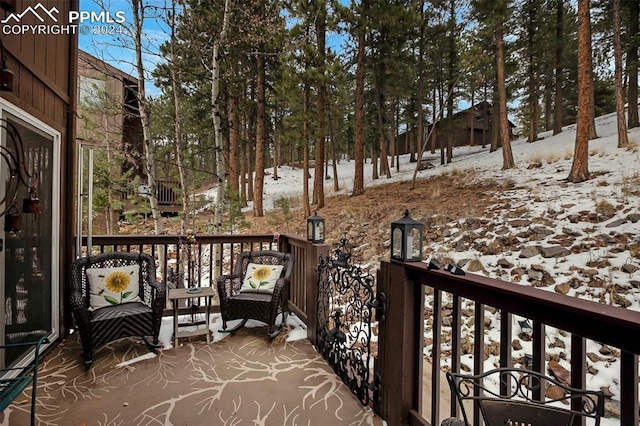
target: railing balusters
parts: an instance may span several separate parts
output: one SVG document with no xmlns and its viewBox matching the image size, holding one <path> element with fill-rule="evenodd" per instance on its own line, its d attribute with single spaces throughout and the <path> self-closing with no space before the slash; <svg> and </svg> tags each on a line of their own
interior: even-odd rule
<svg viewBox="0 0 640 426">
<path fill-rule="evenodd" d="M 639 370 L 638 367 L 638 355 L 626 351 L 622 351 L 620 357 L 621 364 L 620 373 L 620 388 L 621 394 L 620 398 L 621 404 L 621 426 L 637 426 L 640 422 L 639 408 L 638 379 Z M 636 336 L 630 338 L 638 339 L 636 334 Z"/>
<path fill-rule="evenodd" d="M 484 370 L 483 366 L 484 360 L 484 320 L 485 308 L 484 304 L 479 303 L 475 302 L 474 323 L 474 369 L 473 374 L 481 374 Z M 474 401 L 473 414 L 473 425 L 480 425 L 480 408 L 476 400 Z M 475 387 L 473 391 L 476 396 L 480 395 L 480 390 Z"/>
<path fill-rule="evenodd" d="M 570 355 L 571 375 L 571 386 L 575 388 L 586 388 L 586 339 L 573 333 L 571 336 L 571 351 Z M 580 400 L 574 399 L 571 402 L 572 408 L 578 411 L 580 410 Z M 576 419 L 573 424 L 573 426 L 583 426 L 587 423 L 584 418 L 582 419 Z"/>
<path fill-rule="evenodd" d="M 451 354 L 451 370 L 455 372 L 460 372 L 461 342 L 461 334 L 462 332 L 461 327 L 462 323 L 461 316 L 461 297 L 454 293 L 452 303 L 452 331 Z M 451 402 L 450 407 L 451 416 L 457 416 L 458 411 L 457 408 L 457 402 L 453 394 L 450 397 Z"/>
<path fill-rule="evenodd" d="M 435 425 L 439 423 L 440 394 L 441 348 L 442 338 L 441 340 L 442 328 L 442 290 L 434 290 L 432 311 L 433 319 L 432 332 L 433 336 L 432 349 L 432 355 L 431 388 L 432 392 L 431 399 L 431 424 Z"/>
<path fill-rule="evenodd" d="M 533 363 L 532 370 L 545 374 L 546 356 L 546 347 L 545 343 L 546 339 L 545 330 L 545 326 L 539 321 L 533 321 L 532 326 L 532 347 Z M 533 392 L 533 399 L 540 401 L 545 397 L 540 387 Z"/>
<path fill-rule="evenodd" d="M 202 253 L 209 249 L 208 259 L 203 259 L 201 254 L 197 261 L 202 275 L 203 268 L 208 264 L 209 270 L 209 281 L 201 281 L 203 285 L 208 285 L 215 287 L 218 273 L 227 273 L 233 270 L 236 254 L 243 251 L 267 249 L 278 250 L 282 247 L 282 251 L 295 250 L 296 260 L 292 277 L 290 291 L 293 299 L 288 302 L 293 311 L 297 313 L 303 321 L 307 321 L 307 297 L 306 288 L 309 284 L 306 270 L 309 266 L 305 259 L 306 253 L 317 253 L 317 249 L 311 250 L 314 246 L 303 238 L 291 235 L 282 234 L 278 242 L 274 240 L 273 234 L 261 234 L 257 235 L 197 235 L 196 239 Z M 92 245 L 90 249 L 86 248 L 87 240 L 86 235 L 82 238 L 84 253 L 102 253 L 120 250 L 129 252 L 134 251 L 149 253 L 164 264 L 158 266 L 159 279 L 166 283 L 168 278 L 168 265 L 173 252 L 176 257 L 176 277 L 184 276 L 184 268 L 180 261 L 181 252 L 184 248 L 181 243 L 186 236 L 174 235 L 101 235 L 92 237 Z M 216 247 L 221 248 L 214 257 Z M 164 315 L 171 315 L 171 311 L 167 310 Z M 327 250 L 325 245 L 319 245 L 323 250 Z M 214 305 L 213 312 L 220 308 Z M 313 260 L 314 264 L 317 260 L 317 255 Z"/>
<path fill-rule="evenodd" d="M 500 367 L 512 367 L 513 363 L 512 358 L 512 348 L 511 344 L 513 327 L 512 324 L 513 315 L 505 310 L 504 309 L 500 311 Z M 509 390 L 507 387 L 510 383 L 500 382 L 500 395 L 506 395 Z"/>
</svg>

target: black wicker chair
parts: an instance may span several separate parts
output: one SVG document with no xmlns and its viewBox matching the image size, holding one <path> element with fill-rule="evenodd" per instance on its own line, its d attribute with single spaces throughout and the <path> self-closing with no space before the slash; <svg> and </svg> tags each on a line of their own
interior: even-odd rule
<svg viewBox="0 0 640 426">
<path fill-rule="evenodd" d="M 164 284 L 156 282 L 156 274 L 155 261 L 150 255 L 142 253 L 114 252 L 100 254 L 89 257 L 78 258 L 71 264 L 71 289 L 70 294 L 72 311 L 82 343 L 85 362 L 89 367 L 93 361 L 93 351 L 106 343 L 126 337 L 141 336 L 152 349 L 158 345 L 158 338 L 165 301 L 165 288 Z M 95 310 L 90 310 L 90 289 L 86 269 L 91 268 L 107 268 L 127 266 L 139 264 L 139 296 L 142 302 L 135 302 L 99 308 Z M 152 336 L 152 344 L 147 340 L 147 336 Z"/>
<path fill-rule="evenodd" d="M 229 275 L 221 275 L 218 279 L 217 284 L 220 301 L 221 314 L 223 322 L 223 332 L 233 332 L 241 328 L 249 318 L 266 323 L 269 327 L 269 337 L 273 338 L 281 332 L 286 320 L 288 313 L 287 303 L 284 299 L 285 289 L 289 283 L 294 261 L 292 254 L 268 250 L 263 251 L 244 252 L 239 255 L 236 261 L 233 273 Z M 239 292 L 248 267 L 249 263 L 268 265 L 283 265 L 282 273 L 276 283 L 272 293 Z M 232 329 L 227 330 L 227 321 L 243 319 L 240 324 Z M 282 323 L 276 329 L 276 320 L 279 313 L 283 314 Z"/>
<path fill-rule="evenodd" d="M 573 419 L 593 419 L 595 426 L 600 425 L 600 420 L 604 413 L 604 393 L 600 391 L 591 391 L 573 388 L 555 379 L 533 371 L 515 368 L 498 368 L 479 375 L 455 374 L 447 371 L 446 376 L 452 393 L 456 398 L 461 408 L 465 424 L 470 425 L 469 417 L 465 409 L 464 401 L 472 401 L 476 403 L 487 426 L 510 425 L 526 425 L 569 426 L 575 424 Z M 536 391 L 542 394 L 543 401 L 537 400 L 534 396 Z M 545 396 L 546 392 L 553 387 L 557 391 Z M 508 390 L 504 393 L 500 393 L 500 384 Z"/>
</svg>

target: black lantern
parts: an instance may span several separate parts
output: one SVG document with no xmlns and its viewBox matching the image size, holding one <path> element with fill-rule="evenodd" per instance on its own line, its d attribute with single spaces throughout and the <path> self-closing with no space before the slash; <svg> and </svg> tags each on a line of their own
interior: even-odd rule
<svg viewBox="0 0 640 426">
<path fill-rule="evenodd" d="M 422 261 L 422 243 L 423 225 L 409 217 L 409 211 L 405 210 L 402 218 L 391 223 L 391 259 L 407 262 Z"/>
<path fill-rule="evenodd" d="M 325 240 L 325 222 L 323 218 L 317 215 L 317 210 L 315 214 L 307 219 L 307 240 L 313 243 L 323 243 Z"/>
</svg>

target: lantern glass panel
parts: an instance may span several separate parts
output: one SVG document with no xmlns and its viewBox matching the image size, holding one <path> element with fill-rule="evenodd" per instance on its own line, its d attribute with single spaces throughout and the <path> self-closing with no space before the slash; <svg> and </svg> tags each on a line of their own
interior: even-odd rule
<svg viewBox="0 0 640 426">
<path fill-rule="evenodd" d="M 314 227 L 313 223 L 309 221 L 308 223 L 307 221 L 307 237 L 308 241 L 312 241 L 313 240 L 314 232 Z"/>
<path fill-rule="evenodd" d="M 401 228 L 394 228 L 393 230 L 392 253 L 392 257 L 396 258 L 401 259 L 403 254 L 402 250 L 403 250 L 402 244 L 403 236 L 403 232 Z"/>
<path fill-rule="evenodd" d="M 314 228 L 314 240 L 316 241 L 320 241 L 324 240 L 324 223 L 320 222 L 316 222 Z"/>
<path fill-rule="evenodd" d="M 419 259 L 421 254 L 421 245 L 420 232 L 418 228 L 415 227 L 411 229 L 407 238 L 407 249 L 406 251 L 407 255 L 407 259 Z"/>
</svg>

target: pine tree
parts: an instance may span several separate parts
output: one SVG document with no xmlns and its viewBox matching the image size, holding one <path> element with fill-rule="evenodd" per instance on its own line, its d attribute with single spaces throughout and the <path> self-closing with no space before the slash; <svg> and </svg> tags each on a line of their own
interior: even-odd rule
<svg viewBox="0 0 640 426">
<path fill-rule="evenodd" d="M 589 92 L 593 92 L 591 72 L 590 39 L 590 10 L 589 0 L 578 0 L 578 38 L 579 42 L 578 47 L 579 72 L 578 83 L 578 119 L 576 129 L 576 137 L 574 155 L 572 167 L 568 177 L 569 182 L 577 183 L 589 179 L 588 164 L 588 153 L 590 110 L 589 104 L 591 99 Z"/>
</svg>

